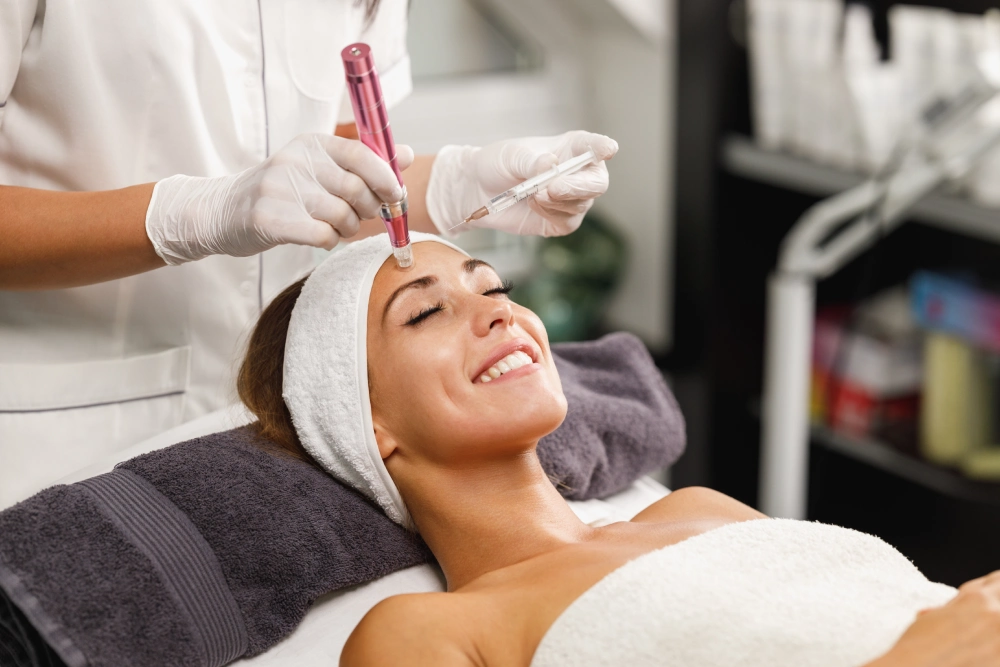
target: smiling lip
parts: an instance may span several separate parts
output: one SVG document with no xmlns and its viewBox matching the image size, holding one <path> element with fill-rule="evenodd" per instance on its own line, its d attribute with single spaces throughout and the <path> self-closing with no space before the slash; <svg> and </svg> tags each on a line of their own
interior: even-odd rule
<svg viewBox="0 0 1000 667">
<path fill-rule="evenodd" d="M 522 338 L 518 338 L 507 342 L 499 346 L 493 350 L 488 358 L 470 380 L 474 383 L 495 364 L 509 355 L 517 351 L 522 351 L 530 357 L 534 363 L 530 366 L 525 366 L 502 376 L 498 380 L 507 375 L 517 373 L 523 369 L 527 369 L 534 368 L 541 356 L 537 346 L 527 340 Z"/>
</svg>

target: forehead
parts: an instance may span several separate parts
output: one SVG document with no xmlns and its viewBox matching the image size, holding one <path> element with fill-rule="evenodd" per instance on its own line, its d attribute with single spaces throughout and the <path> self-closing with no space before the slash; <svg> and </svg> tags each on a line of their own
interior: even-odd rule
<svg viewBox="0 0 1000 667">
<path fill-rule="evenodd" d="M 373 285 L 370 300 L 371 306 L 382 305 L 398 287 L 422 276 L 435 275 L 442 279 L 446 279 L 450 276 L 459 276 L 463 271 L 463 265 L 470 257 L 441 243 L 433 242 L 421 242 L 413 245 L 414 265 L 409 269 L 400 269 L 391 254 L 385 261 L 376 275 Z"/>
</svg>

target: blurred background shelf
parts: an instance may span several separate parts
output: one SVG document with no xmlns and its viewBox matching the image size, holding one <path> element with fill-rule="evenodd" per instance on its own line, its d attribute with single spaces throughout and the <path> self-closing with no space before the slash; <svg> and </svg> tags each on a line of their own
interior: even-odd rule
<svg viewBox="0 0 1000 667">
<path fill-rule="evenodd" d="M 927 462 L 901 452 L 884 443 L 868 438 L 849 436 L 820 425 L 812 425 L 811 430 L 812 443 L 827 449 L 880 469 L 901 478 L 955 499 L 988 505 L 1000 506 L 1000 485 L 969 479 L 957 472 Z"/>
<path fill-rule="evenodd" d="M 865 174 L 819 165 L 801 156 L 763 150 L 753 143 L 753 97 L 744 1 L 701 0 L 676 3 L 677 60 L 676 101 L 674 300 L 672 349 L 659 362 L 669 371 L 687 422 L 688 451 L 671 472 L 673 486 L 708 485 L 751 505 L 759 502 L 760 411 L 746 408 L 762 394 L 768 278 L 778 261 L 778 249 L 797 219 L 822 198 L 861 183 Z M 1000 512 L 993 498 L 999 495 L 947 470 L 938 470 L 883 445 L 826 436 L 821 430 L 811 434 L 808 518 L 845 526 L 879 536 L 895 546 L 932 579 L 956 585 L 1000 567 Z M 909 280 L 916 271 L 969 274 L 989 285 L 1000 285 L 1000 209 L 991 210 L 951 191 L 941 191 L 908 217 L 920 224 L 903 224 L 856 261 L 816 285 L 818 307 L 857 302 Z M 872 10 L 882 60 L 892 56 L 888 8 L 899 0 L 875 0 L 862 4 Z M 996 0 L 931 0 L 912 4 L 945 6 L 953 11 L 980 14 L 996 6 Z"/>
<path fill-rule="evenodd" d="M 729 135 L 723 139 L 721 159 L 725 169 L 736 176 L 814 196 L 828 196 L 856 186 L 866 179 L 863 175 L 830 167 L 788 154 L 764 149 L 756 145 L 750 138 L 739 135 Z M 932 226 L 1000 244 L 1000 210 L 981 206 L 964 197 L 945 194 L 938 194 L 924 200 L 911 211 L 910 219 Z"/>
</svg>

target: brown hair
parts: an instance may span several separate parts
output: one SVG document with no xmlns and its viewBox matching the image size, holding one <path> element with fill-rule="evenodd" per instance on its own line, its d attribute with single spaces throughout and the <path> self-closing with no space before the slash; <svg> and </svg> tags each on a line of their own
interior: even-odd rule
<svg viewBox="0 0 1000 667">
<path fill-rule="evenodd" d="M 276 297 L 262 313 L 249 339 L 246 354 L 237 377 L 237 391 L 240 399 L 257 420 L 252 426 L 260 436 L 268 441 L 283 453 L 304 461 L 315 464 L 311 457 L 302 446 L 294 427 L 291 416 L 282 396 L 283 380 L 283 366 L 287 333 L 292 312 L 307 278 L 303 278 L 289 286 Z"/>
</svg>

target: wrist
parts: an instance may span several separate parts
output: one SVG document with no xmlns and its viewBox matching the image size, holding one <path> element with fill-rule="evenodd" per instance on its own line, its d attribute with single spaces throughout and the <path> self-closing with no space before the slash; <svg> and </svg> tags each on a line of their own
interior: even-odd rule
<svg viewBox="0 0 1000 667">
<path fill-rule="evenodd" d="M 174 266 L 197 260 L 222 251 L 213 247 L 211 230 L 218 211 L 229 209 L 226 203 L 227 195 L 232 189 L 232 185 L 243 174 L 221 177 L 195 177 L 175 174 L 156 183 L 146 213 L 145 226 L 147 235 L 157 255 L 169 265 Z"/>
<path fill-rule="evenodd" d="M 176 223 L 175 216 L 171 214 L 169 203 L 174 199 L 174 191 L 177 180 L 188 178 L 184 176 L 176 175 L 159 181 L 155 183 L 145 217 L 145 227 L 146 233 L 157 255 L 168 265 L 175 266 L 192 260 L 186 253 L 178 253 L 176 249 Z"/>
</svg>

